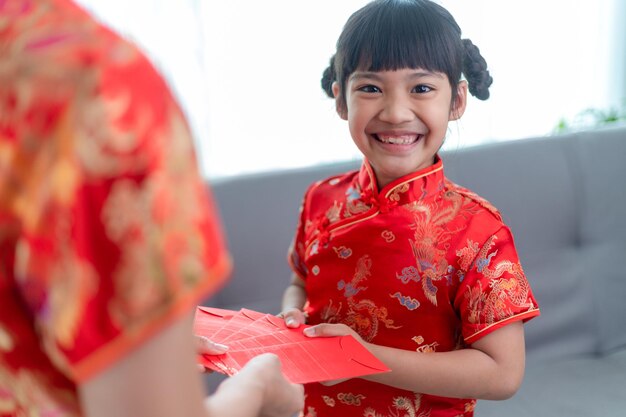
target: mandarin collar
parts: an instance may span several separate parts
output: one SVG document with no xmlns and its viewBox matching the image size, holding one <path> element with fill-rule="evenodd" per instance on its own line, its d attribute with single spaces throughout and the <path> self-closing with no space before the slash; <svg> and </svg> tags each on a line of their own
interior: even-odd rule
<svg viewBox="0 0 626 417">
<path fill-rule="evenodd" d="M 442 190 L 444 186 L 443 160 L 436 154 L 434 164 L 423 169 L 404 176 L 397 179 L 388 184 L 379 191 L 375 174 L 367 158 L 362 163 L 357 179 L 358 186 L 361 192 L 361 200 L 368 205 L 378 205 L 383 209 L 390 206 L 401 205 L 421 200 Z"/>
</svg>

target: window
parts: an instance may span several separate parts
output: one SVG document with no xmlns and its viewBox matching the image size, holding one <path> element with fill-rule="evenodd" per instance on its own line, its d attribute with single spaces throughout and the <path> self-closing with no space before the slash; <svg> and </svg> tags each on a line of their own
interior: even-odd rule
<svg viewBox="0 0 626 417">
<path fill-rule="evenodd" d="M 203 172 L 211 178 L 302 166 L 361 157 L 350 139 L 346 124 L 335 115 L 334 102 L 323 94 L 318 82 L 343 25 L 350 14 L 368 1 L 364 0 L 318 0 L 314 2 L 237 0 L 221 1 L 185 0 L 153 0 L 115 1 L 79 0 L 82 4 L 123 34 L 133 39 L 144 48 L 171 83 L 189 117 L 197 139 L 197 147 Z M 490 99 L 484 102 L 471 98 L 465 116 L 457 123 L 452 123 L 445 147 L 451 149 L 492 141 L 517 139 L 550 133 L 561 117 L 571 117 L 589 107 L 604 108 L 620 105 L 625 99 L 624 50 L 626 7 L 620 0 L 575 1 L 569 0 L 506 2 L 495 0 L 439 0 L 453 14 L 464 32 L 481 50 L 489 65 L 494 80 Z"/>
</svg>

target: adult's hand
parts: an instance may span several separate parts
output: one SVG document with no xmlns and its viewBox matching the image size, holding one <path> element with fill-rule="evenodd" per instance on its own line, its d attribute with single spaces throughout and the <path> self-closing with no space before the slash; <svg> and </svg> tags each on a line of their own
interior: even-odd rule
<svg viewBox="0 0 626 417">
<path fill-rule="evenodd" d="M 224 353 L 228 350 L 228 346 L 214 342 L 208 338 L 204 336 L 195 335 L 196 348 L 199 355 L 200 354 L 219 355 Z"/>
<path fill-rule="evenodd" d="M 302 410 L 304 406 L 304 390 L 302 385 L 289 382 L 281 372 L 281 364 L 279 359 L 275 354 L 265 353 L 252 359 L 235 375 L 227 379 L 220 385 L 216 394 L 219 396 L 229 391 L 246 392 L 246 401 L 248 406 L 254 404 L 260 410 L 259 417 L 289 417 Z"/>
<path fill-rule="evenodd" d="M 228 346 L 214 342 L 206 337 L 198 335 L 194 335 L 195 341 L 196 351 L 198 354 L 211 355 L 218 355 L 223 354 L 228 351 Z M 198 369 L 202 372 L 212 372 L 206 368 L 202 365 L 198 364 Z"/>
</svg>

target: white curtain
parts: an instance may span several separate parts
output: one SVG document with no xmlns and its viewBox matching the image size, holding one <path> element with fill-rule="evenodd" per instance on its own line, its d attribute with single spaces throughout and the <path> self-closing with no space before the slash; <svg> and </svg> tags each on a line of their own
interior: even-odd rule
<svg viewBox="0 0 626 417">
<path fill-rule="evenodd" d="M 208 177 L 213 178 L 308 165 L 360 157 L 351 141 L 345 123 L 335 115 L 333 101 L 325 97 L 319 86 L 319 79 L 345 21 L 352 12 L 365 4 L 367 0 L 317 0 L 313 2 L 286 0 L 132 0 L 77 0 L 107 23 L 142 46 L 168 79 L 179 97 L 195 131 L 202 169 Z M 439 0 L 454 15 L 467 37 L 471 38 L 486 58 L 494 79 L 491 97 L 486 103 L 471 98 L 465 115 L 459 123 L 452 125 L 445 147 L 451 149 L 492 141 L 518 139 L 551 133 L 561 117 L 570 118 L 589 107 L 603 109 L 619 105 L 626 99 L 625 46 L 626 2 L 619 0 L 528 0 L 515 2 L 495 0 Z"/>
</svg>

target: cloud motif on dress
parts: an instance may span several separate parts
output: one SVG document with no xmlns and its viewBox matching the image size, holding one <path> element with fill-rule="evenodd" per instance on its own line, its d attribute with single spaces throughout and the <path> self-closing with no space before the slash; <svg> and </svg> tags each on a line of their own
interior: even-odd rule
<svg viewBox="0 0 626 417">
<path fill-rule="evenodd" d="M 398 300 L 401 305 L 412 311 L 413 310 L 417 309 L 420 305 L 419 301 L 415 299 L 408 296 L 404 296 L 399 292 L 397 292 L 392 295 L 389 296 Z"/>
<path fill-rule="evenodd" d="M 342 280 L 337 283 L 337 288 L 344 291 L 344 296 L 348 298 L 353 296 L 355 295 L 362 290 L 366 288 L 362 287 L 357 287 L 359 288 L 354 287 L 352 283 L 347 283 L 343 280 Z"/>
<path fill-rule="evenodd" d="M 393 243 L 391 242 L 395 241 L 395 236 L 393 232 L 389 230 L 386 230 L 381 233 L 382 238 L 388 243 Z"/>
<path fill-rule="evenodd" d="M 334 250 L 338 257 L 342 259 L 346 259 L 350 257 L 352 254 L 352 250 L 343 246 L 339 247 L 333 247 Z"/>
<path fill-rule="evenodd" d="M 420 281 L 420 277 L 418 269 L 414 266 L 410 266 L 403 268 L 400 274 L 396 273 L 396 277 L 402 281 L 402 283 L 406 284 L 411 281 L 419 282 Z"/>
</svg>

